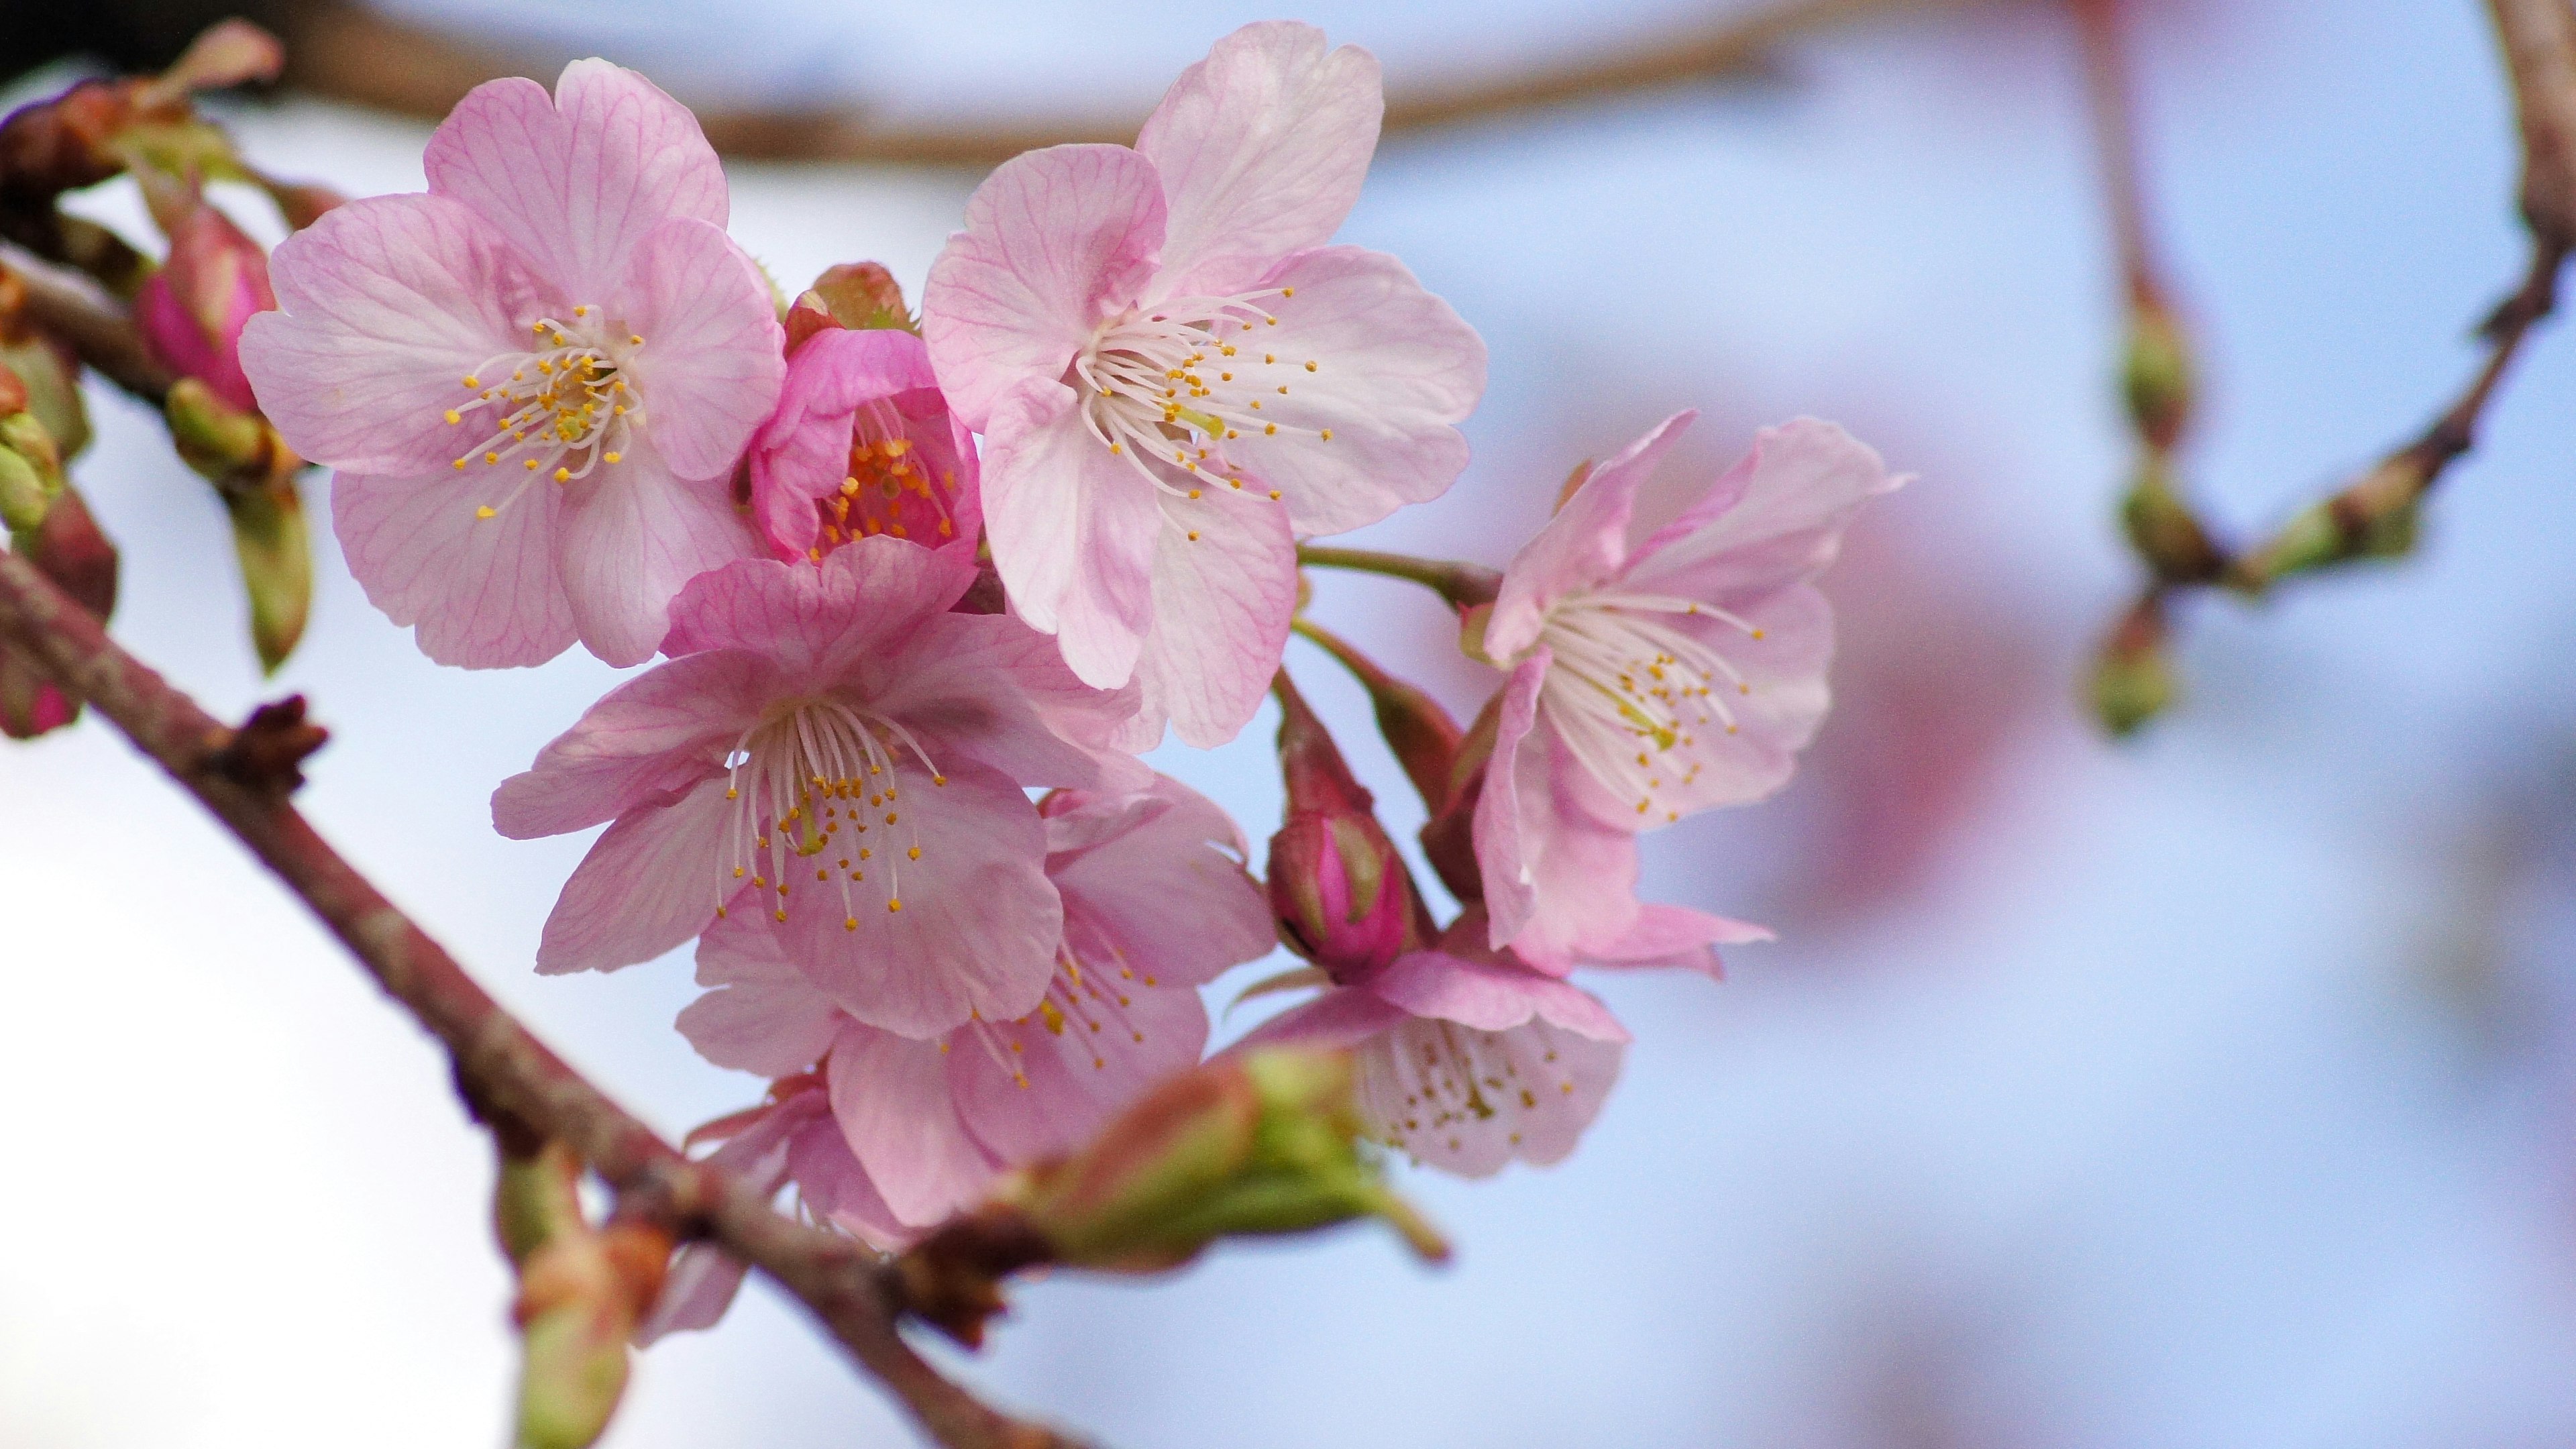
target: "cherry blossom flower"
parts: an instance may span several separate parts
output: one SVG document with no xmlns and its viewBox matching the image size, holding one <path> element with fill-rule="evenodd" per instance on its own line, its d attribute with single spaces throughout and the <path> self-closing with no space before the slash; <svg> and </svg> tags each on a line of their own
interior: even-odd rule
<svg viewBox="0 0 2576 1449">
<path fill-rule="evenodd" d="M 1486 355 L 1475 333 L 1390 256 L 1326 242 L 1353 205 L 1374 146 L 1384 102 L 1375 59 L 1296 23 L 1262 23 L 1237 30 L 1180 77 L 1131 148 L 1075 144 L 1028 153 L 1000 167 L 969 200 L 966 223 L 931 270 L 922 325 L 942 386 L 966 423 L 986 436 L 984 504 L 994 560 L 1018 614 L 1057 638 L 1076 675 L 1096 685 L 1141 684 L 1138 747 L 1158 739 L 1166 719 L 1192 745 L 1222 744 L 1250 718 L 1281 654 L 1296 595 L 1294 535 L 1348 531 L 1445 491 L 1468 456 L 1456 427 L 1482 395 Z"/>
<path fill-rule="evenodd" d="M 750 453 L 755 518 L 777 557 L 817 560 L 846 541 L 882 533 L 932 547 L 955 547 L 973 555 L 980 532 L 978 463 L 971 437 L 951 413 L 935 382 L 926 347 L 916 335 L 895 328 L 827 329 L 816 332 L 792 353 L 777 409 L 758 432 Z"/>
<path fill-rule="evenodd" d="M 884 1030 L 929 1036 L 982 1016 L 1010 1020 L 1037 1009 L 1053 980 L 1065 925 L 1047 874 L 1045 829 L 1023 786 L 1117 784 L 1148 778 L 1141 765 L 1098 744 L 1132 712 L 1132 695 L 1093 691 L 1072 678 L 1045 639 L 1008 617 L 950 612 L 977 572 L 970 558 L 881 536 L 838 548 L 820 566 L 748 559 L 695 579 L 673 604 L 668 661 L 613 691 L 494 795 L 495 825 L 514 839 L 563 833 L 613 821 L 572 876 L 546 926 L 536 963 L 542 972 L 616 968 L 661 955 L 731 913 L 771 920 L 787 954 L 840 1008 Z"/>
<path fill-rule="evenodd" d="M 1353 1051 L 1359 1109 L 1371 1135 L 1425 1163 L 1463 1176 L 1488 1177 L 1513 1159 L 1546 1166 L 1569 1155 L 1616 1080 L 1630 1035 L 1602 1003 L 1584 991 L 1486 945 L 1487 924 L 1472 909 L 1444 934 L 1437 948 L 1406 953 L 1376 974 L 1333 988 L 1263 1024 L 1229 1051 L 1294 1044 Z"/>
<path fill-rule="evenodd" d="M 1243 871 L 1243 838 L 1220 809 L 1184 786 L 1160 777 L 1144 790 L 1117 793 L 1057 792 L 1044 803 L 1048 877 L 1062 894 L 1064 927 L 1044 997 L 1015 1017 L 984 1016 L 922 1041 L 858 1022 L 788 958 L 782 933 L 756 913 L 735 913 L 706 935 L 699 951 L 699 981 L 712 989 L 682 1013 L 679 1024 L 704 1056 L 718 1064 L 780 1077 L 820 1070 L 849 1164 L 816 1147 L 791 1173 L 809 1201 L 835 1204 L 825 1216 L 881 1246 L 892 1246 L 981 1198 L 999 1171 L 1073 1150 L 1159 1079 L 1198 1063 L 1209 1027 L 1196 987 L 1272 948 L 1271 922 L 1259 889 Z"/>
<path fill-rule="evenodd" d="M 541 663 L 578 640 L 612 665 L 643 663 L 663 638 L 668 603 L 692 576 L 761 550 L 731 502 L 730 474 L 780 388 L 782 334 L 764 279 L 722 230 L 729 209 L 724 177 L 693 116 L 638 75 L 595 59 L 567 66 L 553 96 L 528 79 L 495 80 L 471 91 L 433 135 L 424 160 L 431 190 L 343 204 L 277 247 L 270 272 L 282 310 L 250 319 L 240 356 L 263 409 L 298 453 L 335 468 L 334 521 L 349 564 L 372 600 L 438 661 L 478 668 Z"/>
<path fill-rule="evenodd" d="M 1678 414 L 1593 471 L 1510 566 L 1480 634 L 1483 654 L 1508 672 L 1491 762 L 1475 812 L 1474 842 L 1493 938 L 1539 968 L 1561 974 L 1578 960 L 1636 965 L 1695 958 L 1714 968 L 1707 944 L 1760 938 L 1759 928 L 1636 901 L 1636 835 L 1706 809 L 1758 800 L 1784 784 L 1827 710 L 1833 617 L 1811 580 L 1834 559 L 1845 527 L 1863 501 L 1899 486 L 1874 453 L 1831 424 L 1806 419 L 1763 431 L 1744 460 L 1708 485 L 1676 519 L 1630 546 L 1636 491 L 1695 414 Z"/>
</svg>

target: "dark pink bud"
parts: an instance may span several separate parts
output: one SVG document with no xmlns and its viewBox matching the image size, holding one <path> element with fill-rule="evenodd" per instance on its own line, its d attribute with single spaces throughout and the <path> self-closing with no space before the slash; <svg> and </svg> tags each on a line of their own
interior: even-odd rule
<svg viewBox="0 0 2576 1449">
<path fill-rule="evenodd" d="M 1405 865 L 1374 816 L 1372 795 L 1356 781 L 1329 734 L 1282 672 L 1274 686 L 1283 712 L 1278 744 L 1287 790 L 1286 820 L 1270 842 L 1267 870 L 1269 892 L 1283 942 L 1340 981 L 1355 981 L 1381 969 L 1420 940 L 1417 903 Z"/>
<path fill-rule="evenodd" d="M 223 401 L 243 411 L 257 411 L 257 401 L 237 358 L 238 339 L 249 317 L 278 305 L 269 280 L 266 253 L 217 209 L 197 199 L 171 223 L 169 259 L 163 268 L 145 283 L 135 302 L 135 315 L 150 351 L 170 369 L 201 381 Z"/>
</svg>

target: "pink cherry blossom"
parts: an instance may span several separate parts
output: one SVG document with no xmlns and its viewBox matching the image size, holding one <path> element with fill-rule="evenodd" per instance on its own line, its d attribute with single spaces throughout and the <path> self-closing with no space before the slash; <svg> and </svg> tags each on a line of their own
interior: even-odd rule
<svg viewBox="0 0 2576 1449">
<path fill-rule="evenodd" d="M 1510 565 L 1482 634 L 1483 653 L 1510 673 L 1500 704 L 1496 742 L 1475 814 L 1474 843 L 1495 945 L 1509 944 L 1531 964 L 1560 974 L 1577 960 L 1637 964 L 1693 956 L 1713 967 L 1707 944 L 1759 938 L 1759 928 L 1635 901 L 1636 835 L 1697 811 L 1758 800 L 1784 784 L 1827 710 L 1832 612 L 1810 581 L 1835 558 L 1844 529 L 1863 501 L 1899 486 L 1873 452 L 1831 424 L 1806 419 L 1761 432 L 1751 453 L 1696 496 L 1678 517 L 1631 547 L 1635 493 L 1694 414 L 1681 413 L 1598 467 Z"/>
<path fill-rule="evenodd" d="M 1138 744 L 1158 739 L 1167 718 L 1184 741 L 1212 746 L 1232 737 L 1253 713 L 1281 653 L 1296 597 L 1294 535 L 1347 531 L 1444 492 L 1466 463 L 1466 444 L 1455 428 L 1482 395 L 1486 356 L 1477 335 L 1390 256 L 1326 243 L 1356 200 L 1384 108 L 1376 60 L 1305 25 L 1264 22 L 1233 32 L 1177 81 L 1131 148 L 1101 145 L 1056 146 L 1006 162 L 979 189 L 927 282 L 923 328 L 942 385 L 962 418 L 985 437 L 985 511 L 994 559 L 1017 612 L 1058 642 L 1077 675 L 1097 685 L 1141 684 Z"/>
<path fill-rule="evenodd" d="M 810 1148 L 802 1166 L 787 1166 L 811 1206 L 819 1197 L 833 1205 L 824 1215 L 880 1246 L 893 1246 L 982 1197 L 1000 1170 L 1072 1150 L 1158 1080 L 1198 1062 L 1209 1024 L 1196 987 L 1274 944 L 1266 904 L 1242 866 L 1244 844 L 1234 824 L 1209 800 L 1159 777 L 1143 790 L 1122 793 L 1058 792 L 1044 803 L 1048 875 L 1062 895 L 1064 928 L 1045 996 L 1016 1018 L 984 1017 L 922 1041 L 861 1024 L 790 961 L 774 924 L 748 912 L 731 916 L 706 935 L 699 952 L 699 982 L 713 989 L 681 1014 L 680 1027 L 711 1062 L 778 1077 L 822 1071 L 842 1152 Z M 754 1157 L 797 1127 L 781 1126 L 740 1154 Z"/>
<path fill-rule="evenodd" d="M 1072 678 L 1045 639 L 1006 616 L 950 612 L 977 572 L 971 558 L 882 536 L 841 547 L 819 565 L 748 559 L 695 579 L 672 604 L 669 660 L 613 691 L 494 795 L 494 821 L 503 834 L 524 839 L 611 823 L 570 879 L 545 929 L 536 964 L 544 972 L 615 968 L 657 957 L 731 913 L 770 920 L 788 957 L 841 1009 L 884 1030 L 926 1037 L 981 1016 L 1011 1020 L 1037 1008 L 1054 976 L 1064 917 L 1046 873 L 1046 831 L 1023 787 L 1134 782 L 1148 776 L 1132 759 L 1099 746 L 1132 712 L 1132 695 L 1093 691 Z"/>
<path fill-rule="evenodd" d="M 240 356 L 263 409 L 300 454 L 335 467 L 334 519 L 345 555 L 371 599 L 439 661 L 478 668 L 543 662 L 578 640 L 612 665 L 646 661 L 667 631 L 666 606 L 692 576 L 761 550 L 732 505 L 730 477 L 745 445 L 779 394 L 782 334 L 764 279 L 723 231 L 729 206 L 723 172 L 690 113 L 638 75 L 596 59 L 567 66 L 553 96 L 528 79 L 495 80 L 471 91 L 433 135 L 424 160 L 430 191 L 346 203 L 279 246 L 270 267 L 281 309 L 250 320 Z"/>
<path fill-rule="evenodd" d="M 150 351 L 171 370 L 203 382 L 219 398 L 237 409 L 255 410 L 257 402 L 238 356 L 238 342 L 251 317 L 276 307 L 265 251 L 215 207 L 192 195 L 179 209 L 171 224 L 168 261 L 145 282 L 134 303 L 136 325 Z"/>
<path fill-rule="evenodd" d="M 1371 1135 L 1427 1164 L 1471 1178 L 1492 1175 L 1513 1159 L 1546 1166 L 1569 1155 L 1615 1082 L 1630 1035 L 1596 997 L 1486 945 L 1486 922 L 1472 910 L 1446 932 L 1437 948 L 1409 952 L 1373 976 L 1338 987 L 1265 1023 L 1229 1050 L 1271 1045 L 1300 1045 L 1353 1051 L 1359 1109 Z"/>
<path fill-rule="evenodd" d="M 755 519 L 778 558 L 815 560 L 850 539 L 884 533 L 927 546 L 975 551 L 981 524 L 977 456 L 969 433 L 954 418 L 935 382 L 926 347 L 916 335 L 893 328 L 829 329 L 818 331 L 792 354 L 777 409 L 756 435 L 750 454 Z"/>
</svg>

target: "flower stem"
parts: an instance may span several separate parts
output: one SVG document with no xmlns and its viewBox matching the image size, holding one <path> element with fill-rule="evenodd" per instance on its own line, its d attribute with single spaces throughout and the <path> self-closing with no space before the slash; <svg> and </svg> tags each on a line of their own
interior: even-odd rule
<svg viewBox="0 0 2576 1449">
<path fill-rule="evenodd" d="M 1492 602 L 1499 590 L 1500 572 L 1471 563 L 1424 559 L 1396 553 L 1313 545 L 1299 545 L 1298 556 L 1302 565 L 1368 572 L 1409 580 L 1438 592 L 1453 605 L 1462 609 Z"/>
</svg>

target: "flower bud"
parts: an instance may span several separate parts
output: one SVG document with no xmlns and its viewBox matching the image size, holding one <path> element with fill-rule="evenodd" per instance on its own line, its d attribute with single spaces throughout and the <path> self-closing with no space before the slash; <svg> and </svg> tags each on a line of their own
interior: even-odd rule
<svg viewBox="0 0 2576 1449">
<path fill-rule="evenodd" d="M 511 1314 L 522 1335 L 523 1363 L 517 1406 L 516 1443 L 523 1449 L 585 1449 L 603 1433 L 628 1381 L 630 1338 L 659 1295 L 673 1244 L 665 1231 L 642 1223 L 618 1220 L 597 1231 L 588 1224 L 578 1197 L 581 1160 L 562 1143 L 548 1142 L 531 1156 L 502 1149 L 494 1202 L 495 1233 L 519 1272 L 519 1289 Z"/>
<path fill-rule="evenodd" d="M 173 371 L 201 381 L 229 406 L 247 412 L 257 410 L 257 401 L 237 359 L 239 337 L 250 316 L 277 308 L 264 250 L 191 187 L 175 200 L 166 195 L 177 183 L 160 182 L 147 187 L 147 194 L 160 194 L 155 210 L 164 215 L 171 245 L 166 263 L 144 283 L 135 301 L 135 318 L 149 351 Z"/>
<path fill-rule="evenodd" d="M 1445 802 L 1426 822 L 1419 835 L 1426 859 L 1447 890 L 1462 904 L 1474 904 L 1483 900 L 1482 874 L 1474 850 L 1474 816 L 1481 797 L 1485 773 L 1497 738 L 1501 697 L 1498 691 L 1486 704 L 1458 744 L 1445 792 Z"/>
<path fill-rule="evenodd" d="M 2122 392 L 2133 426 L 2141 439 L 2158 452 L 2168 452 L 2178 444 L 2190 420 L 2195 388 L 2188 340 L 2177 317 L 2160 299 L 2146 294 L 2133 300 L 2122 370 Z"/>
<path fill-rule="evenodd" d="M 2134 551 L 2147 563 L 2159 581 L 2175 583 L 2207 582 L 2218 578 L 2227 567 L 2227 559 L 2189 507 L 2174 492 L 2162 453 L 2149 453 L 2122 504 L 2122 523 Z"/>
<path fill-rule="evenodd" d="M 1410 1207 L 1387 1191 L 1356 1145 L 1362 1129 L 1352 1095 L 1352 1068 L 1347 1054 L 1273 1050 L 1220 1059 L 1169 1081 L 1116 1119 L 1093 1144 L 1066 1158 L 1012 1175 L 997 1196 L 1017 1207 L 1066 1265 L 1114 1271 L 1155 1272 L 1187 1262 L 1221 1236 L 1302 1233 L 1364 1216 L 1384 1217 L 1427 1259 L 1445 1258 L 1448 1245 Z"/>
<path fill-rule="evenodd" d="M 2130 735 L 2169 707 L 2177 692 L 2168 649 L 2168 633 L 2161 590 L 2150 589 L 2117 624 L 2098 651 L 2089 684 L 2092 709 L 2105 728 L 2117 737 Z"/>
<path fill-rule="evenodd" d="M 112 610 L 117 591 L 118 557 L 115 549 L 100 531 L 77 491 L 66 482 L 31 535 L 13 539 L 13 546 L 90 613 L 104 621 Z M 17 739 L 31 738 L 71 723 L 78 715 L 79 703 L 54 685 L 33 664 L 0 645 L 0 732 Z"/>
<path fill-rule="evenodd" d="M 32 552 L 35 536 L 65 486 L 59 456 L 50 433 L 38 416 L 28 409 L 30 391 L 15 371 L 0 365 L 0 525 L 6 525 L 16 548 Z"/>
<path fill-rule="evenodd" d="M 1287 795 L 1286 819 L 1268 847 L 1268 888 L 1283 942 L 1342 982 L 1356 980 L 1383 968 L 1429 934 L 1417 926 L 1418 906 L 1404 863 L 1373 814 L 1373 797 L 1352 775 L 1330 735 L 1282 672 L 1275 683 L 1282 714 L 1278 743 Z"/>
<path fill-rule="evenodd" d="M 227 510 L 249 602 L 254 643 L 265 670 L 273 673 L 294 650 L 308 621 L 312 590 L 309 529 L 295 480 L 302 463 L 262 415 L 233 409 L 206 383 L 186 377 L 173 387 L 165 410 L 173 441 L 183 460 L 215 484 Z"/>
<path fill-rule="evenodd" d="M 815 333 L 834 328 L 915 330 L 900 286 L 885 267 L 873 262 L 834 265 L 819 276 L 813 286 L 799 296 L 784 318 L 787 337 L 786 350 L 791 355 Z"/>
</svg>

